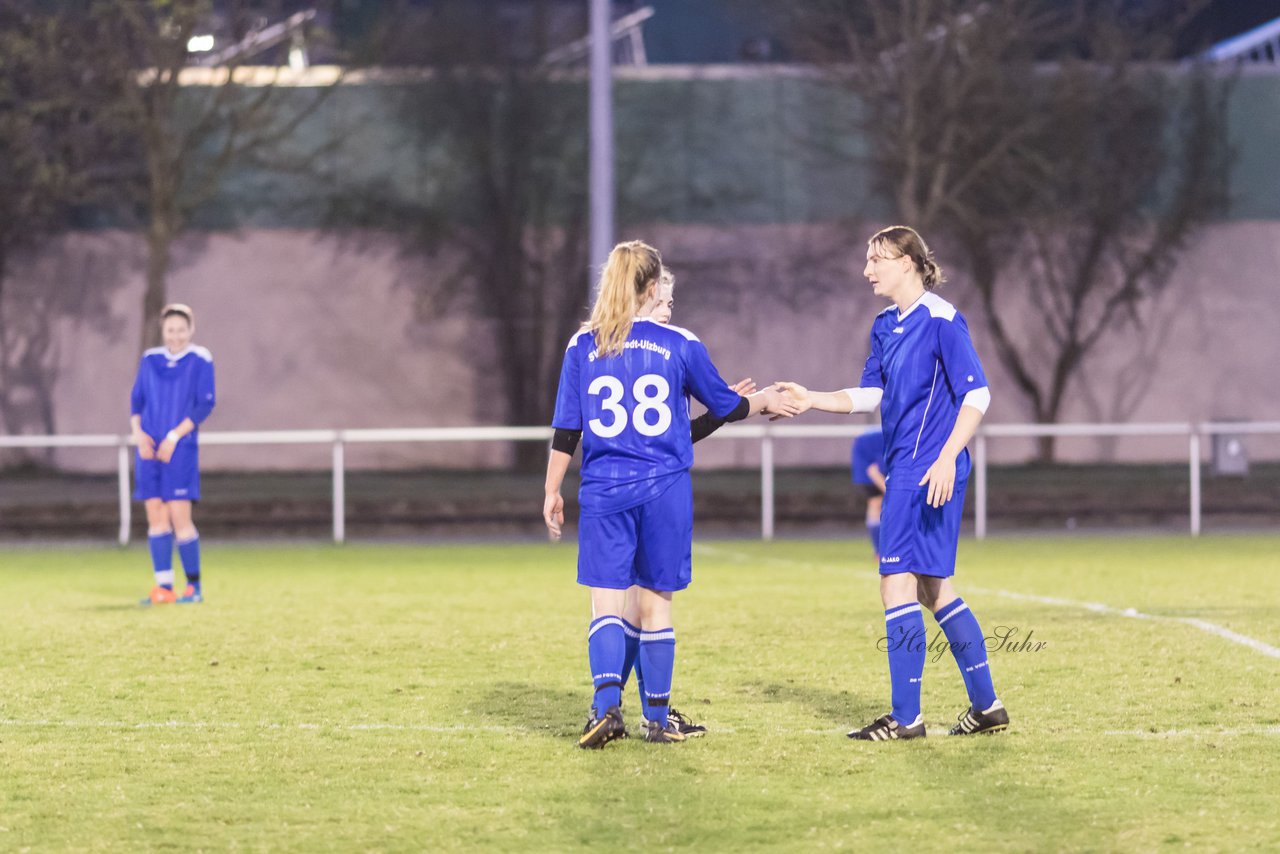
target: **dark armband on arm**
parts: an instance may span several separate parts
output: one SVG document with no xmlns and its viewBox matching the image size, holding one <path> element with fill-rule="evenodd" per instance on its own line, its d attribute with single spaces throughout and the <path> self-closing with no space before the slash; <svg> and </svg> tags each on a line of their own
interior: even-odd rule
<svg viewBox="0 0 1280 854">
<path fill-rule="evenodd" d="M 723 420 L 723 422 L 736 422 L 744 419 L 750 414 L 750 403 L 746 397 L 741 396 L 738 405 Z"/>
<path fill-rule="evenodd" d="M 578 445 L 582 435 L 582 430 L 571 430 L 556 428 L 554 432 L 551 446 L 553 450 L 560 451 L 572 456 Z"/>
<path fill-rule="evenodd" d="M 716 418 L 712 413 L 706 412 L 691 422 L 691 441 L 695 443 L 708 436 L 715 431 L 726 422 L 722 419 Z"/>
</svg>

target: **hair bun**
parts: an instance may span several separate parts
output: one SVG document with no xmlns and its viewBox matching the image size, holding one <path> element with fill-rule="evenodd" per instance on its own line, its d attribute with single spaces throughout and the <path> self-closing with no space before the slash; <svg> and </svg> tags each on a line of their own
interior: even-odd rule
<svg viewBox="0 0 1280 854">
<path fill-rule="evenodd" d="M 923 282 L 927 288 L 932 289 L 946 282 L 947 280 L 942 269 L 934 259 L 931 251 L 926 256 L 924 261 Z"/>
</svg>

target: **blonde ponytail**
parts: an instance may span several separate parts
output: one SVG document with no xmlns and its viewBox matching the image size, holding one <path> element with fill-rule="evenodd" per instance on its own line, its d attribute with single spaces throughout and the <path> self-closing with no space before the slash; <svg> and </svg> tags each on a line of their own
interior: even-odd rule
<svg viewBox="0 0 1280 854">
<path fill-rule="evenodd" d="M 587 328 L 594 332 L 598 351 L 603 356 L 621 354 L 632 325 L 632 320 L 640 308 L 642 295 L 657 279 L 662 268 L 661 258 L 657 250 L 640 241 L 629 241 L 617 245 L 611 252 L 600 277 L 596 299 Z"/>
</svg>

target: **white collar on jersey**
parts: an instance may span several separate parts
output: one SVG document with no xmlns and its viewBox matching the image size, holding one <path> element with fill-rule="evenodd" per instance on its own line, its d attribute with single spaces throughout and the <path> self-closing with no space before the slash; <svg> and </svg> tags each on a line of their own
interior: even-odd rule
<svg viewBox="0 0 1280 854">
<path fill-rule="evenodd" d="M 903 320 L 917 308 L 924 303 L 925 299 L 929 292 L 926 291 L 904 311 L 900 311 L 897 318 L 900 323 Z"/>
<path fill-rule="evenodd" d="M 177 361 L 181 359 L 185 356 L 193 352 L 195 348 L 193 344 L 188 344 L 184 349 L 176 353 L 170 352 L 167 348 L 163 347 L 158 348 L 165 358 L 171 361 Z"/>
</svg>

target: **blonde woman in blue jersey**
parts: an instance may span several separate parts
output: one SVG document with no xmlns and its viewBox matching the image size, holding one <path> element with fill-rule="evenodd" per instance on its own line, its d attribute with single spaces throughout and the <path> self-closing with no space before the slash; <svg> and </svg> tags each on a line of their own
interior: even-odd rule
<svg viewBox="0 0 1280 854">
<path fill-rule="evenodd" d="M 213 361 L 209 350 L 191 343 L 195 317 L 188 305 L 170 304 L 161 311 L 162 346 L 147 350 L 141 358 L 131 396 L 131 430 L 137 450 L 135 498 L 144 502 L 148 520 L 149 542 L 155 580 L 151 593 L 142 604 L 195 604 L 203 601 L 198 533 L 192 519 L 192 505 L 200 499 L 198 428 L 216 406 Z M 175 594 L 172 561 L 175 539 L 187 582 L 183 596 Z"/>
<path fill-rule="evenodd" d="M 642 664 L 639 660 L 640 616 L 639 598 L 642 589 L 634 584 L 627 592 L 622 618 L 626 644 L 622 675 L 623 689 L 634 670 L 641 707 L 645 705 L 645 686 Z M 674 274 L 664 266 L 660 273 L 656 297 L 649 310 L 641 309 L 641 314 L 664 324 L 671 323 L 674 307 Z M 685 738 L 704 735 L 708 728 L 695 722 L 668 704 L 668 722 Z M 695 444 L 721 427 L 726 422 L 707 411 L 691 422 L 691 441 Z M 756 392 L 756 385 L 750 377 L 729 386 L 733 391 L 745 396 Z"/>
<path fill-rule="evenodd" d="M 886 483 L 879 536 L 881 592 L 887 631 L 882 644 L 888 654 L 892 694 L 892 712 L 848 734 L 850 738 L 877 741 L 925 737 L 919 697 L 927 646 L 921 605 L 930 610 L 945 634 L 967 689 L 969 706 L 949 733 L 956 736 L 1005 730 L 1010 720 L 994 689 L 981 627 L 952 584 L 965 488 L 971 467 L 967 447 L 990 403 L 990 393 L 964 317 L 948 302 L 932 292 L 946 279 L 920 235 L 906 226 L 893 226 L 877 232 L 869 241 L 864 274 L 876 294 L 892 302 L 872 323 L 871 350 L 858 387 L 831 392 L 812 392 L 793 382 L 776 386 L 793 397 L 801 411 L 811 408 L 832 412 L 872 412 L 879 406 L 885 443 Z"/>
<path fill-rule="evenodd" d="M 691 583 L 692 493 L 689 471 L 693 459 L 687 398 L 694 396 L 716 416 L 731 422 L 763 410 L 790 416 L 796 408 L 773 388 L 745 398 L 730 389 L 714 366 L 703 343 L 690 331 L 646 318 L 656 299 L 662 259 L 656 249 L 637 240 L 615 246 L 602 272 L 590 320 L 568 344 L 563 361 L 553 421 L 555 430 L 545 483 L 544 520 L 553 539 L 560 537 L 564 518 L 561 486 L 579 439 L 583 446 L 580 491 L 578 582 L 590 590 L 592 617 L 588 630 L 588 656 L 594 688 L 592 714 L 578 743 L 581 748 L 600 748 L 627 732 L 619 707 L 626 642 L 621 616 L 628 588 L 639 585 L 639 656 L 645 675 L 646 741 L 666 744 L 685 740 L 667 716 L 676 648 L 671 607 L 673 594 Z"/>
</svg>

